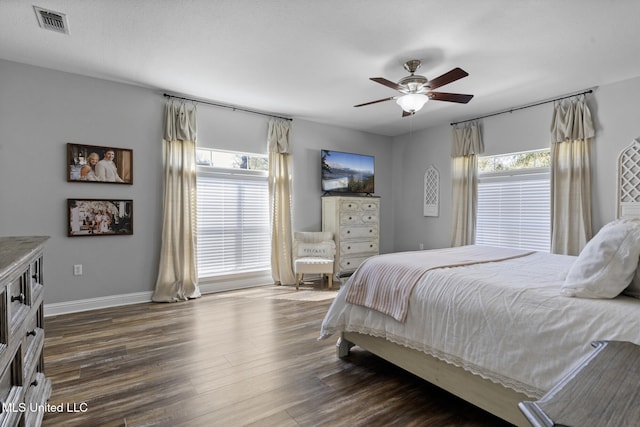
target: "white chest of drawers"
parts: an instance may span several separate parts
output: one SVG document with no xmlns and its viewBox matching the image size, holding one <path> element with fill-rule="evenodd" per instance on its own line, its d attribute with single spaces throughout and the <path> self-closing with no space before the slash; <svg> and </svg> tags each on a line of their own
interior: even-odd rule
<svg viewBox="0 0 640 427">
<path fill-rule="evenodd" d="M 43 351 L 44 347 L 43 278 L 43 246 L 48 237 L 0 237 L 0 412 L 0 426 L 40 426 L 46 407 L 46 403 L 51 393 L 51 382 L 44 375 L 44 362 Z"/>
<path fill-rule="evenodd" d="M 344 273 L 353 272 L 366 258 L 379 254 L 379 223 L 380 199 L 376 197 L 330 196 L 322 196 L 322 230 L 333 232 L 336 245 L 336 254 L 334 268 L 334 273 Z"/>
</svg>

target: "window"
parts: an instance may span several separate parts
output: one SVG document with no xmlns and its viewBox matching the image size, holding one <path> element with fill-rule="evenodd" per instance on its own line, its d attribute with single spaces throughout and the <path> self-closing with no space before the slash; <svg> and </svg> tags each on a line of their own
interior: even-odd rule
<svg viewBox="0 0 640 427">
<path fill-rule="evenodd" d="M 211 277 L 230 274 L 264 271 L 270 269 L 270 233 L 268 187 L 268 157 L 264 155 L 205 149 L 197 149 L 197 162 L 198 166 L 197 181 L 198 269 L 200 278 Z"/>
<path fill-rule="evenodd" d="M 535 250 L 549 252 L 550 248 L 550 150 L 541 150 L 478 158 L 478 207 L 476 223 L 476 244 Z"/>
</svg>

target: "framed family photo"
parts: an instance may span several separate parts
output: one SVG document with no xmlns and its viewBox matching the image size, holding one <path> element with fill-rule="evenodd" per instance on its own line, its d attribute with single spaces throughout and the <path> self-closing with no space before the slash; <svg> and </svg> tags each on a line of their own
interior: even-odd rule
<svg viewBox="0 0 640 427">
<path fill-rule="evenodd" d="M 129 184 L 133 184 L 133 151 L 128 149 L 88 145 L 73 144 L 67 143 L 67 181 L 72 182 L 83 182 Z"/>
<path fill-rule="evenodd" d="M 133 235 L 133 200 L 93 199 L 67 199 L 68 237 L 89 236 L 124 235 Z"/>
</svg>

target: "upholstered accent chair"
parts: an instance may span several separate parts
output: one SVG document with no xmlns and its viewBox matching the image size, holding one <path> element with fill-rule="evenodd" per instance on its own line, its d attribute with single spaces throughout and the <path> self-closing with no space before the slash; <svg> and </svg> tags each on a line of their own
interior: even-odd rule
<svg viewBox="0 0 640 427">
<path fill-rule="evenodd" d="M 294 232 L 293 251 L 294 270 L 296 277 L 296 289 L 299 289 L 299 284 L 304 278 L 304 274 L 320 274 L 323 279 L 325 275 L 328 277 L 328 288 L 332 289 L 332 279 L 334 267 L 334 260 L 336 248 L 332 232 Z"/>
</svg>

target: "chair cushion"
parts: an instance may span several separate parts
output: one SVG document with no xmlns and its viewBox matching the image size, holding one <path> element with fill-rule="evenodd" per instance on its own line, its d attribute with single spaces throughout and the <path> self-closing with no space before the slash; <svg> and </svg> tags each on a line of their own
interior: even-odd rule
<svg viewBox="0 0 640 427">
<path fill-rule="evenodd" d="M 294 263 L 294 267 L 295 273 L 333 273 L 333 260 L 323 258 L 311 257 L 297 258 Z"/>
</svg>

